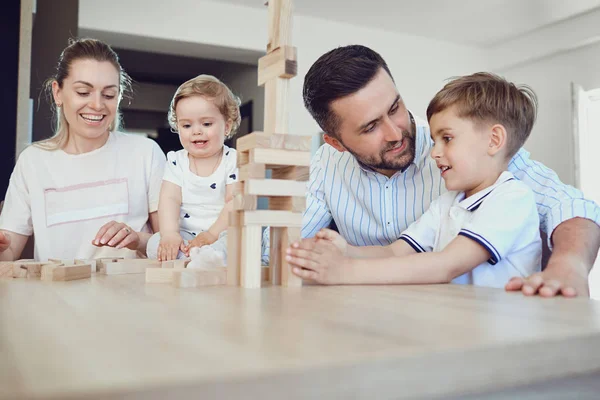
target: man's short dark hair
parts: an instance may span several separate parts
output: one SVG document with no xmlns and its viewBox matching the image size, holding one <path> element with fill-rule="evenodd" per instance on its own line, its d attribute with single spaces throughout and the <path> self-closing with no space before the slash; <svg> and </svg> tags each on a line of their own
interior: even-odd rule
<svg viewBox="0 0 600 400">
<path fill-rule="evenodd" d="M 303 97 L 305 106 L 324 132 L 336 137 L 340 122 L 339 117 L 332 112 L 330 106 L 333 101 L 357 92 L 366 86 L 382 68 L 393 78 L 386 63 L 378 53 L 367 47 L 359 45 L 349 45 L 331 50 L 320 57 L 311 67 L 305 77 L 303 89 Z"/>
</svg>

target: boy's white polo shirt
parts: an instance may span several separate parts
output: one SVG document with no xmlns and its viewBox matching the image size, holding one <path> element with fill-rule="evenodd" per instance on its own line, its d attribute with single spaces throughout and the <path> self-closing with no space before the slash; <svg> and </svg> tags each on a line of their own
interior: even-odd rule
<svg viewBox="0 0 600 400">
<path fill-rule="evenodd" d="M 533 193 L 527 185 L 519 181 L 509 172 L 505 170 L 493 185 L 465 199 L 465 193 L 453 191 L 445 193 L 432 203 L 429 209 L 399 237 L 405 241 L 418 252 L 433 251 L 442 251 L 456 236 L 461 235 L 476 241 L 490 253 L 490 260 L 481 264 L 471 271 L 453 279 L 453 283 L 498 287 L 503 287 L 512 276 L 525 277 L 541 270 L 541 258 L 542 246 L 539 230 L 539 217 Z"/>
</svg>

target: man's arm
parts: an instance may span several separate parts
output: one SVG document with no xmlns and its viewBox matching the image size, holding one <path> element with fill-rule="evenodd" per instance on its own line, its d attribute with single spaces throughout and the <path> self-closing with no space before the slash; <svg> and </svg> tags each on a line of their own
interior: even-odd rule
<svg viewBox="0 0 600 400">
<path fill-rule="evenodd" d="M 506 286 L 506 290 L 520 290 L 527 295 L 539 294 L 544 297 L 550 297 L 560 294 L 570 297 L 580 295 L 589 296 L 588 275 L 594 263 L 600 244 L 600 207 L 592 201 L 584 197 L 582 192 L 571 186 L 562 183 L 555 173 L 540 163 L 529 159 L 529 154 L 521 149 L 511 162 L 509 168 L 514 175 L 533 189 L 536 198 L 542 231 L 547 233 L 552 254 L 544 271 L 534 274 L 527 278 L 513 278 Z"/>
</svg>

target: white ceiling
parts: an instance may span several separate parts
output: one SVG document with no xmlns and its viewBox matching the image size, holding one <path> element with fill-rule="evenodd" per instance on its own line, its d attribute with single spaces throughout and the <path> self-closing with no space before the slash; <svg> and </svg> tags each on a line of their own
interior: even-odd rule
<svg viewBox="0 0 600 400">
<path fill-rule="evenodd" d="M 574 16 L 600 6 L 600 0 L 294 0 L 295 15 L 309 16 L 436 39 L 467 45 L 489 46 Z M 218 1 L 263 9 L 266 0 L 220 0 Z"/>
</svg>

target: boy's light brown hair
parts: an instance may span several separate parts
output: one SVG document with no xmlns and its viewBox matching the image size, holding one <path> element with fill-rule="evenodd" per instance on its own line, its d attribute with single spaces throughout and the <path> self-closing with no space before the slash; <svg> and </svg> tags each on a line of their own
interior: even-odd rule
<svg viewBox="0 0 600 400">
<path fill-rule="evenodd" d="M 240 98 L 233 94 L 231 90 L 222 82 L 212 75 L 200 75 L 183 83 L 177 90 L 172 99 L 168 113 L 168 121 L 173 133 L 178 131 L 177 123 L 176 106 L 181 99 L 194 96 L 201 96 L 213 102 L 223 116 L 226 122 L 231 122 L 231 127 L 224 137 L 227 139 L 232 137 L 240 126 L 241 118 L 239 107 L 241 103 Z"/>
<path fill-rule="evenodd" d="M 516 85 L 495 74 L 483 72 L 479 72 L 471 75 L 455 78 L 445 85 L 435 96 L 431 101 L 427 109 L 427 120 L 431 120 L 432 116 L 454 106 L 459 117 L 473 120 L 476 124 L 486 123 L 503 125 L 507 132 L 507 155 L 510 159 L 523 145 L 529 136 L 535 121 L 537 112 L 537 97 L 532 89 L 525 85 Z"/>
</svg>

